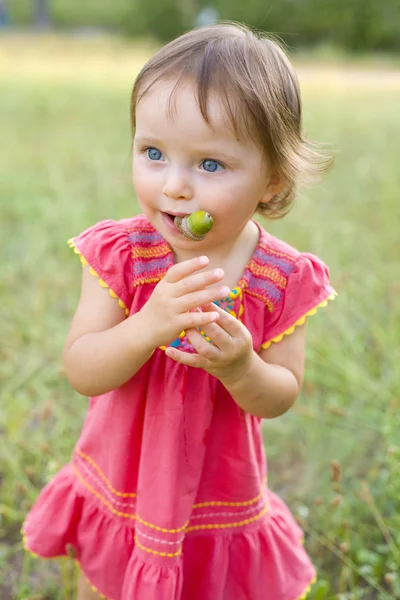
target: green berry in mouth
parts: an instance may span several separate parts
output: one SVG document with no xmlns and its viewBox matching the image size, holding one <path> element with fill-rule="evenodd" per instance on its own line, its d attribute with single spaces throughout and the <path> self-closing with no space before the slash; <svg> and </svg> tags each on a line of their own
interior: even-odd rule
<svg viewBox="0 0 400 600">
<path fill-rule="evenodd" d="M 175 217 L 174 221 L 178 229 L 188 238 L 196 241 L 200 241 L 204 239 L 206 234 L 210 231 L 213 225 L 213 219 L 211 215 L 204 211 L 200 210 L 184 217 Z"/>
</svg>

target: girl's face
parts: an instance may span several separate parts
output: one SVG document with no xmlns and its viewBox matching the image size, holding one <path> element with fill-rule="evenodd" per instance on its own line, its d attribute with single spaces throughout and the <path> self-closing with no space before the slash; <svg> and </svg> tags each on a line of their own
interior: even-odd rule
<svg viewBox="0 0 400 600">
<path fill-rule="evenodd" d="M 203 119 L 190 84 L 183 86 L 175 93 L 173 114 L 169 110 L 169 98 L 175 82 L 160 82 L 153 86 L 139 102 L 136 112 L 136 127 L 133 149 L 133 177 L 135 190 L 143 212 L 152 224 L 170 244 L 174 250 L 184 252 L 193 249 L 196 254 L 228 244 L 238 236 L 254 213 L 260 201 L 267 202 L 276 192 L 276 182 L 271 184 L 268 166 L 263 150 L 250 139 L 236 139 L 227 122 L 224 110 L 217 97 L 210 96 L 208 105 L 211 128 Z M 214 226 L 203 241 L 197 242 L 186 239 L 176 228 L 170 215 L 187 215 L 198 210 L 208 211 L 214 219 Z"/>
</svg>

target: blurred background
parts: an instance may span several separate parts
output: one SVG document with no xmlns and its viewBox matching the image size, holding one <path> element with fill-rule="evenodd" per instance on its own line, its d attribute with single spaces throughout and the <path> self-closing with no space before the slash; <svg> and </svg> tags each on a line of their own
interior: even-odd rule
<svg viewBox="0 0 400 600">
<path fill-rule="evenodd" d="M 327 143 L 336 157 L 333 170 L 316 188 L 301 190 L 295 207 L 285 219 L 273 223 L 259 218 L 264 227 L 301 250 L 316 253 L 330 266 L 332 281 L 340 296 L 308 321 L 307 373 L 301 399 L 287 415 L 264 423 L 265 444 L 269 462 L 271 488 L 286 500 L 304 530 L 306 547 L 318 569 L 319 579 L 308 597 L 315 600 L 400 599 L 400 349 L 399 147 L 400 133 L 400 0 L 208 0 L 0 0 L 0 125 L 2 152 L 0 167 L 0 442 L 0 600 L 72 600 L 76 569 L 71 561 L 41 561 L 24 554 L 19 532 L 24 516 L 42 487 L 69 458 L 85 417 L 87 400 L 72 391 L 62 371 L 62 349 L 80 291 L 80 265 L 65 241 L 102 218 L 124 218 L 140 212 L 131 186 L 129 98 L 134 79 L 144 62 L 160 45 L 193 26 L 224 20 L 237 20 L 280 36 L 297 68 L 304 102 L 304 130 L 309 138 Z"/>
</svg>

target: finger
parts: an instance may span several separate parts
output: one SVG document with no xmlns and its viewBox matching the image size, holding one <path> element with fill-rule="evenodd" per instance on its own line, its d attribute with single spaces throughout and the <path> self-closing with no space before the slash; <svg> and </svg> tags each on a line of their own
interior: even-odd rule
<svg viewBox="0 0 400 600">
<path fill-rule="evenodd" d="M 199 309 L 195 309 L 189 312 L 185 312 L 182 316 L 182 320 L 180 326 L 181 330 L 185 330 L 198 327 L 202 329 L 211 323 L 216 322 L 220 317 L 219 313 L 215 312 L 204 312 Z"/>
<path fill-rule="evenodd" d="M 181 312 L 185 312 L 193 308 L 211 303 L 212 303 L 216 300 L 219 300 L 227 295 L 227 290 L 230 290 L 226 285 L 221 287 L 214 287 L 201 290 L 187 294 L 176 300 L 179 302 L 179 308 Z M 214 304 L 214 308 L 219 314 L 220 312 L 219 307 Z"/>
<path fill-rule="evenodd" d="M 175 283 L 194 272 L 198 271 L 208 265 L 209 261 L 208 257 L 204 256 L 200 256 L 189 260 L 178 263 L 172 266 L 167 272 L 164 279 L 169 283 Z"/>
<path fill-rule="evenodd" d="M 205 327 L 201 332 L 197 329 L 190 329 L 186 330 L 186 334 L 190 342 L 199 354 L 210 361 L 214 361 L 219 359 L 221 355 L 221 350 L 215 345 L 214 340 L 208 336 L 205 330 L 208 327 Z M 205 334 L 207 337 L 206 339 Z"/>
<path fill-rule="evenodd" d="M 219 306 L 213 302 L 205 304 L 199 305 L 204 312 L 210 311 L 219 313 L 218 324 L 232 337 L 238 337 L 242 334 L 244 325 L 237 318 L 230 314 Z"/>
<path fill-rule="evenodd" d="M 204 364 L 205 364 L 204 360 L 200 355 L 183 352 L 176 349 L 176 348 L 169 347 L 164 351 L 168 357 L 181 364 L 197 368 L 204 368 Z"/>
<path fill-rule="evenodd" d="M 211 339 L 213 344 L 221 351 L 225 352 L 229 350 L 229 346 L 231 343 L 233 338 L 226 330 L 219 326 L 219 319 L 218 322 L 213 322 L 204 326 L 203 331 L 207 337 Z"/>
<path fill-rule="evenodd" d="M 176 283 L 174 290 L 175 297 L 177 297 L 190 293 L 194 291 L 203 289 L 208 286 L 222 280 L 224 276 L 224 271 L 220 268 L 208 271 L 194 275 L 189 276 Z"/>
</svg>

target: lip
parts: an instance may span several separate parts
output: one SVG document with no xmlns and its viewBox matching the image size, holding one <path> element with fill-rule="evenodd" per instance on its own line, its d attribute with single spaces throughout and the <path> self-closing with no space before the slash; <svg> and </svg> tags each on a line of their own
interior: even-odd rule
<svg viewBox="0 0 400 600">
<path fill-rule="evenodd" d="M 175 216 L 185 216 L 185 213 L 176 214 L 175 211 L 173 214 L 172 212 L 167 214 L 166 212 L 162 211 L 161 212 L 161 217 L 164 224 L 171 233 L 175 235 L 180 235 L 178 236 L 183 237 L 183 235 L 180 231 L 176 226 L 173 220 L 172 221 L 168 215 L 168 214 L 172 214 Z"/>
<path fill-rule="evenodd" d="M 192 213 L 187 213 L 176 211 L 161 211 L 165 214 L 170 214 L 174 216 L 179 216 L 183 217 L 188 215 Z"/>
</svg>

